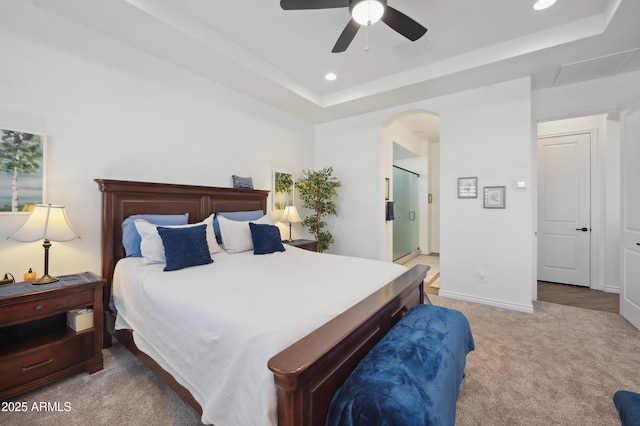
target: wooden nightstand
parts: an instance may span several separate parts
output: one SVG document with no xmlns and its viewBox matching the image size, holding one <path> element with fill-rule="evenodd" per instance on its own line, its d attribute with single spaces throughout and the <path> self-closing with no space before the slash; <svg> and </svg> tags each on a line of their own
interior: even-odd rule
<svg viewBox="0 0 640 426">
<path fill-rule="evenodd" d="M 311 251 L 317 252 L 317 241 L 313 240 L 303 239 L 297 239 L 299 240 L 294 240 L 289 242 L 285 241 L 282 243 L 287 244 L 293 246 Z"/>
<path fill-rule="evenodd" d="M 79 274 L 62 276 L 58 282 L 42 285 L 33 285 L 29 282 L 11 284 L 0 287 L 0 378 L 0 400 L 4 400 L 84 369 L 91 373 L 101 370 L 103 366 L 102 343 L 103 321 L 103 288 L 105 280 L 89 272 Z M 93 328 L 77 332 L 66 325 L 67 311 L 82 308 L 93 308 Z"/>
</svg>

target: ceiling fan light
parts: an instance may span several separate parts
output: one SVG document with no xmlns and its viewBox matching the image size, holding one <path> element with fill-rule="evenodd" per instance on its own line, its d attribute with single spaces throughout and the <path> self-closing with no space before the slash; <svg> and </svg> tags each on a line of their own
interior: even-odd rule
<svg viewBox="0 0 640 426">
<path fill-rule="evenodd" d="M 377 0 L 364 0 L 357 2 L 353 2 L 351 6 L 351 14 L 353 19 L 361 25 L 370 25 L 380 20 L 384 14 L 385 8 L 382 2 Z"/>
<path fill-rule="evenodd" d="M 543 10 L 555 4 L 556 0 L 537 0 L 534 5 L 533 8 L 538 11 Z"/>
</svg>

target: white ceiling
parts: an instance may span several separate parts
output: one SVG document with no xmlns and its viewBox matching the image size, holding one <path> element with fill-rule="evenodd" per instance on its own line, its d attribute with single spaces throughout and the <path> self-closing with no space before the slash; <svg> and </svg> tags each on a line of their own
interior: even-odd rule
<svg viewBox="0 0 640 426">
<path fill-rule="evenodd" d="M 640 0 L 561 0 L 545 11 L 537 12 L 532 9 L 533 0 L 388 0 L 389 4 L 428 28 L 428 34 L 413 44 L 381 22 L 361 29 L 346 53 L 333 54 L 331 49 L 350 17 L 347 8 L 297 11 L 284 11 L 276 0 L 27 0 L 34 4 L 139 49 L 312 122 L 318 123 L 511 79 L 532 76 L 533 90 L 553 86 L 561 66 L 572 64 L 572 74 L 582 79 L 595 78 L 613 68 L 601 66 L 603 61 L 582 62 L 612 54 L 640 48 Z M 612 71 L 618 73 L 640 69 L 640 54 L 632 50 L 630 57 Z M 327 82 L 323 77 L 330 70 L 338 75 L 337 81 Z"/>
</svg>

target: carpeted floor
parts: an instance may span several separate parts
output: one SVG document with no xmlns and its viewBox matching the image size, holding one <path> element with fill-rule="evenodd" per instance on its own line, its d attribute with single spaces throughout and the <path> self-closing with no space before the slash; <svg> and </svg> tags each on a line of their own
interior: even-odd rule
<svg viewBox="0 0 640 426">
<path fill-rule="evenodd" d="M 640 332 L 618 314 L 578 308 L 543 302 L 534 302 L 534 315 L 435 296 L 428 295 L 434 304 L 460 310 L 469 318 L 477 349 L 467 356 L 466 377 L 463 381 L 457 407 L 457 426 L 484 425 L 573 425 L 577 426 L 594 425 L 621 425 L 611 399 L 617 389 L 640 390 Z"/>
<path fill-rule="evenodd" d="M 468 355 L 466 372 L 457 406 L 457 426 L 578 425 L 611 426 L 620 424 L 612 402 L 612 394 L 619 389 L 640 390 L 640 333 L 619 315 L 535 301 L 535 314 L 529 314 L 430 295 L 433 304 L 458 309 L 469 318 L 477 349 Z M 27 402 L 27 412 L 0 412 L 0 424 L 8 426 L 37 425 L 58 426 L 81 425 L 199 425 L 199 416 L 162 384 L 123 347 L 117 343 L 105 352 L 105 369 L 92 375 L 81 373 L 11 400 Z M 70 402 L 70 412 L 39 412 L 31 409 L 34 402 Z"/>
</svg>

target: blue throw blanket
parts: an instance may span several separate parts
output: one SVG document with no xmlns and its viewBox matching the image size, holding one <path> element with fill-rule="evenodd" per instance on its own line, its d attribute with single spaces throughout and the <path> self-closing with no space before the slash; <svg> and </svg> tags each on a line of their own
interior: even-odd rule
<svg viewBox="0 0 640 426">
<path fill-rule="evenodd" d="M 333 397 L 327 419 L 327 426 L 346 425 L 376 426 L 433 425 L 454 425 L 456 404 L 466 362 L 466 354 L 475 348 L 469 324 L 465 316 L 458 311 L 431 305 L 419 305 L 413 307 L 364 358 Z"/>
</svg>

